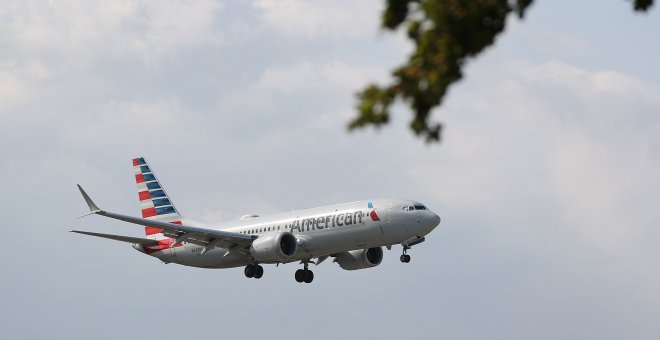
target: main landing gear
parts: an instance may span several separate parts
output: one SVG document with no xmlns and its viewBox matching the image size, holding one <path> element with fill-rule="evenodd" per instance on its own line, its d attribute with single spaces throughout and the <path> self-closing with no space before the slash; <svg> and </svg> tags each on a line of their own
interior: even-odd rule
<svg viewBox="0 0 660 340">
<path fill-rule="evenodd" d="M 257 264 L 249 264 L 245 267 L 244 272 L 246 277 L 250 278 L 254 278 L 258 279 L 262 277 L 264 272 L 262 266 Z"/>
<path fill-rule="evenodd" d="M 314 280 L 314 275 L 312 271 L 308 269 L 308 262 L 304 262 L 304 269 L 298 269 L 295 273 L 295 280 L 300 283 L 304 282 L 306 283 L 310 283 Z"/>
</svg>

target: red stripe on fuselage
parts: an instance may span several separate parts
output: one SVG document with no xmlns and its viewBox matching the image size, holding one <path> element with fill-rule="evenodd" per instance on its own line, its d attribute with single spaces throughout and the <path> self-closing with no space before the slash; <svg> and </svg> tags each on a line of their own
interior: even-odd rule
<svg viewBox="0 0 660 340">
<path fill-rule="evenodd" d="M 132 160 L 133 164 L 133 166 L 138 166 L 138 160 L 137 158 Z"/>
<path fill-rule="evenodd" d="M 146 246 L 142 249 L 144 249 L 146 254 L 151 254 L 156 252 L 165 250 L 169 248 L 174 248 L 183 246 L 182 242 L 178 243 L 172 247 L 170 246 L 174 239 L 170 238 L 166 238 L 168 239 L 159 240 L 157 245 L 151 246 Z"/>
<path fill-rule="evenodd" d="M 135 175 L 136 181 L 137 184 L 142 183 L 144 182 L 144 178 L 143 174 L 137 174 Z"/>
</svg>

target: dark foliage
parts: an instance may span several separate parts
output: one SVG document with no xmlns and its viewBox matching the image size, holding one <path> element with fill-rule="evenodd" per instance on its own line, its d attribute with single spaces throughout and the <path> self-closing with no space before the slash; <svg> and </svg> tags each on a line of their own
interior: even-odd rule
<svg viewBox="0 0 660 340">
<path fill-rule="evenodd" d="M 513 14 L 522 19 L 534 0 L 386 0 L 386 8 L 382 16 L 382 27 L 391 30 L 397 29 L 402 25 L 406 26 L 408 36 L 414 43 L 416 48 L 409 58 L 407 63 L 393 71 L 394 82 L 384 87 L 372 84 L 358 94 L 358 115 L 349 125 L 350 130 L 370 125 L 378 127 L 388 123 L 390 114 L 390 107 L 396 99 L 403 100 L 413 110 L 413 118 L 409 126 L 415 134 L 425 138 L 427 142 L 439 142 L 441 135 L 441 124 L 429 121 L 432 109 L 441 105 L 444 97 L 450 86 L 462 78 L 462 67 L 469 58 L 476 56 L 489 46 L 493 45 L 497 36 L 504 31 L 507 19 Z M 647 11 L 653 3 L 653 0 L 634 0 L 633 6 L 635 11 Z"/>
</svg>

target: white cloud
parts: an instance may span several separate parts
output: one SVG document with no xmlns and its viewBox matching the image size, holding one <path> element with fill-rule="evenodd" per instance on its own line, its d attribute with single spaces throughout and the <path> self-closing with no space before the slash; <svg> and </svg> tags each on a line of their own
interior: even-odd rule
<svg viewBox="0 0 660 340">
<path fill-rule="evenodd" d="M 314 92 L 322 90 L 335 89 L 350 92 L 354 91 L 364 86 L 368 81 L 380 78 L 381 79 L 385 78 L 387 73 L 386 69 L 374 67 L 351 65 L 338 61 L 334 61 L 327 63 L 313 63 L 304 61 L 297 64 L 288 65 L 281 67 L 270 68 L 265 71 L 257 82 L 255 89 L 267 93 L 271 92 L 276 95 L 290 95 L 296 93 L 309 91 Z"/>
<path fill-rule="evenodd" d="M 8 108 L 11 104 L 21 100 L 25 99 L 26 95 L 24 87 L 22 83 L 11 74 L 0 74 L 0 115 L 1 119 L 5 119 L 4 115 L 13 115 L 13 111 Z"/>
<path fill-rule="evenodd" d="M 320 2 L 308 1 L 286 0 L 281 1 L 273 0 L 262 0 L 254 2 L 254 6 L 259 12 L 264 28 L 284 37 L 291 38 L 320 39 L 345 39 L 356 40 L 371 36 L 379 24 L 378 19 L 383 5 L 381 1 L 324 1 Z"/>
<path fill-rule="evenodd" d="M 12 45 L 14 53 L 31 54 L 38 52 L 69 56 L 84 57 L 76 62 L 86 62 L 100 50 L 109 55 L 136 55 L 148 63 L 153 63 L 163 56 L 182 48 L 201 43 L 212 44 L 221 40 L 218 32 L 213 28 L 215 13 L 223 7 L 218 1 L 212 0 L 190 1 L 186 0 L 164 1 L 123 0 L 104 2 L 70 0 L 68 1 L 12 1 L 0 10 L 0 16 L 5 17 L 0 26 L 3 32 L 0 37 Z"/>
<path fill-rule="evenodd" d="M 422 187 L 432 193 L 438 191 L 449 206 L 466 211 L 479 207 L 499 216 L 511 216 L 513 205 L 502 211 L 502 197 L 511 200 L 508 204 L 521 204 L 512 193 L 526 198 L 523 203 L 545 211 L 551 220 L 577 233 L 589 247 L 608 253 L 618 253 L 632 250 L 641 244 L 646 244 L 655 230 L 656 209 L 649 202 L 658 202 L 654 188 L 660 188 L 660 156 L 651 149 L 659 144 L 660 126 L 657 119 L 650 120 L 660 106 L 660 85 L 646 82 L 634 76 L 608 70 L 591 72 L 558 62 L 539 65 L 513 63 L 499 71 L 491 73 L 502 86 L 493 86 L 487 80 L 469 90 L 469 94 L 455 93 L 445 108 L 448 121 L 444 144 L 447 159 L 424 168 L 421 164 L 413 167 L 413 174 L 438 173 L 447 178 Z M 459 108 L 451 103 L 463 103 Z"/>
<path fill-rule="evenodd" d="M 251 114 L 243 116 L 249 119 L 256 119 L 277 114 L 275 108 L 281 106 L 280 102 L 286 102 L 291 104 L 313 98 L 316 105 L 313 114 L 301 115 L 295 125 L 304 124 L 308 121 L 312 121 L 309 125 L 326 128 L 344 126 L 352 115 L 352 108 L 355 102 L 354 95 L 358 90 L 370 81 L 385 79 L 388 72 L 385 68 L 351 64 L 335 60 L 327 62 L 315 62 L 303 61 L 282 66 L 278 65 L 267 68 L 250 84 L 224 95 L 218 99 L 218 112 L 235 112 L 239 109 Z M 294 112 L 287 112 L 287 117 L 295 116 Z"/>
<path fill-rule="evenodd" d="M 442 110 L 446 128 L 442 144 L 434 155 L 417 147 L 418 141 L 402 143 L 401 148 L 413 154 L 405 156 L 405 151 L 397 152 L 397 157 L 410 162 L 408 177 L 421 179 L 413 190 L 435 203 L 449 233 L 470 235 L 470 243 L 486 236 L 495 251 L 516 253 L 514 261 L 530 261 L 558 280 L 572 281 L 560 291 L 575 290 L 581 297 L 593 293 L 598 304 L 604 304 L 610 294 L 615 294 L 632 309 L 645 316 L 657 315 L 654 307 L 660 300 L 656 287 L 660 282 L 657 264 L 659 233 L 657 207 L 660 188 L 660 120 L 656 117 L 660 103 L 660 86 L 631 75 L 611 70 L 590 71 L 559 62 L 539 64 L 509 63 L 496 69 L 486 62 L 469 71 L 474 75 L 453 91 Z M 590 292 L 579 290 L 574 282 L 589 282 Z M 478 82 L 474 80 L 475 72 L 482 75 Z M 482 251 L 467 245 L 470 251 Z M 552 288 L 542 288 L 543 295 Z M 607 281 L 607 290 L 600 282 Z M 507 275 L 519 275 L 518 270 Z"/>
<path fill-rule="evenodd" d="M 141 55 L 149 57 L 153 55 L 157 57 L 163 54 L 170 53 L 178 49 L 185 49 L 195 45 L 203 44 L 207 46 L 222 43 L 224 36 L 214 28 L 215 13 L 223 8 L 218 1 L 213 0 L 197 1 L 180 0 L 175 2 L 169 1 L 155 2 L 149 1 L 141 3 L 141 8 L 137 13 L 145 13 L 141 15 L 133 15 L 133 25 L 142 27 L 139 38 L 131 40 L 132 45 L 138 50 Z"/>
</svg>

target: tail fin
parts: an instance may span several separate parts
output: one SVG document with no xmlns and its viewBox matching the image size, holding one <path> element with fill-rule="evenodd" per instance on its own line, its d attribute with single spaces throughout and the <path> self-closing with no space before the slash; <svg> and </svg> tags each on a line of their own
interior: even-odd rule
<svg viewBox="0 0 660 340">
<path fill-rule="evenodd" d="M 143 157 L 133 158 L 133 163 L 142 217 L 146 219 L 152 219 L 157 221 L 181 224 L 182 217 L 157 179 L 150 167 L 146 162 Z M 146 226 L 145 231 L 148 238 L 159 239 L 165 238 L 162 234 L 163 229 Z"/>
</svg>

